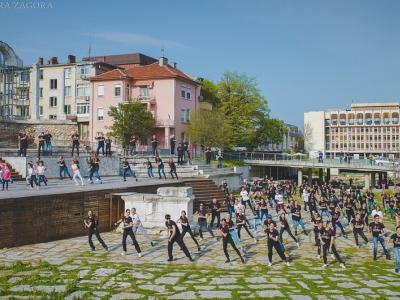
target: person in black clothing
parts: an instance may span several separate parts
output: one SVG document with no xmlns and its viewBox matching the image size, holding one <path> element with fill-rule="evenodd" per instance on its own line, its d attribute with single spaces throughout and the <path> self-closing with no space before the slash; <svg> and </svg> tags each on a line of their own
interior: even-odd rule
<svg viewBox="0 0 400 300">
<path fill-rule="evenodd" d="M 216 198 L 215 197 L 212 201 L 211 206 L 211 220 L 210 227 L 213 228 L 214 224 L 215 217 L 217 219 L 217 223 L 216 225 L 218 229 L 220 226 L 220 214 L 221 208 L 219 203 L 218 203 Z"/>
<path fill-rule="evenodd" d="M 240 208 L 239 210 L 237 226 L 238 232 L 238 236 L 240 240 L 241 236 L 240 235 L 242 227 L 245 229 L 249 236 L 255 240 L 255 242 L 258 242 L 258 240 L 253 236 L 248 227 L 246 223 L 246 218 L 244 214 L 242 209 Z"/>
<path fill-rule="evenodd" d="M 174 135 L 173 134 L 170 138 L 170 154 L 172 155 L 176 154 L 175 153 L 176 140 Z"/>
<path fill-rule="evenodd" d="M 137 140 L 135 136 L 132 136 L 129 142 L 129 154 L 131 155 L 135 155 L 136 149 L 136 144 Z"/>
<path fill-rule="evenodd" d="M 281 259 L 285 261 L 288 266 L 290 266 L 290 264 L 282 249 L 282 247 L 279 240 L 279 234 L 275 227 L 275 224 L 271 222 L 265 231 L 267 235 L 268 244 L 267 242 L 268 249 L 268 259 L 269 261 L 268 266 L 272 266 L 272 257 L 273 253 L 272 251 L 274 247 Z"/>
<path fill-rule="evenodd" d="M 131 217 L 130 216 L 130 209 L 126 209 L 125 214 L 125 216 L 114 225 L 116 225 L 122 222 L 123 224 L 123 237 L 122 241 L 123 249 L 122 255 L 126 255 L 127 251 L 126 242 L 128 236 L 130 236 L 132 240 L 134 246 L 137 252 L 139 257 L 141 257 L 141 250 L 133 232 L 133 221 Z"/>
<path fill-rule="evenodd" d="M 98 240 L 105 250 L 108 251 L 108 247 L 107 246 L 101 237 L 98 228 L 98 220 L 93 213 L 91 209 L 90 211 L 89 209 L 87 218 L 84 219 L 84 224 L 87 229 L 88 227 L 88 236 L 89 246 L 91 247 L 92 251 L 95 251 L 95 247 L 93 243 L 92 238 L 93 234 L 95 234 Z"/>
<path fill-rule="evenodd" d="M 112 142 L 110 138 L 108 136 L 105 140 L 105 154 L 106 156 L 110 156 L 111 157 L 112 155 L 111 150 L 111 146 Z"/>
<path fill-rule="evenodd" d="M 138 181 L 138 179 L 135 173 L 136 172 L 133 172 L 127 159 L 125 157 L 124 160 L 122 164 L 123 172 L 123 178 L 125 182 L 126 180 L 126 176 L 129 175 L 133 177 Z"/>
<path fill-rule="evenodd" d="M 66 175 L 72 180 L 72 176 L 70 174 L 67 165 L 66 167 L 64 156 L 61 155 L 59 158 L 58 162 L 59 170 L 59 175 L 61 180 L 63 180 Z"/>
<path fill-rule="evenodd" d="M 26 157 L 26 153 L 28 146 L 28 137 L 25 132 L 20 132 L 18 136 L 19 142 L 19 156 L 21 155 L 25 157 Z"/>
<path fill-rule="evenodd" d="M 323 252 L 323 257 L 324 263 L 323 267 L 327 267 L 327 259 L 328 251 L 333 253 L 335 257 L 339 262 L 340 263 L 340 267 L 345 268 L 344 262 L 343 261 L 339 255 L 335 247 L 334 243 L 334 239 L 335 237 L 331 222 L 327 220 L 325 227 L 320 230 L 319 233 L 320 242 L 322 246 Z"/>
<path fill-rule="evenodd" d="M 347 234 L 345 233 L 343 225 L 341 224 L 340 217 L 341 216 L 340 207 L 337 206 L 331 214 L 331 218 L 334 234 L 335 236 L 336 234 L 336 229 L 338 226 L 341 230 L 342 234 L 345 238 L 347 238 Z"/>
<path fill-rule="evenodd" d="M 179 143 L 177 149 L 178 163 L 177 161 L 178 165 L 182 165 L 183 163 L 183 156 L 184 151 L 183 144 L 181 143 Z"/>
<path fill-rule="evenodd" d="M 211 160 L 212 152 L 210 147 L 207 147 L 206 152 L 205 150 L 206 164 L 210 164 L 211 162 Z"/>
<path fill-rule="evenodd" d="M 199 244 L 195 237 L 193 232 L 191 229 L 188 219 L 186 215 L 186 211 L 182 211 L 181 214 L 180 218 L 176 221 L 181 224 L 182 230 L 182 241 L 187 232 L 195 243 L 198 249 L 198 251 L 201 251 L 200 245 Z"/>
<path fill-rule="evenodd" d="M 156 137 L 156 135 L 153 135 L 151 141 L 152 151 L 154 156 L 157 157 L 158 155 L 158 143 L 159 143 Z"/>
<path fill-rule="evenodd" d="M 344 204 L 347 218 L 348 224 L 350 224 L 352 219 L 354 219 L 354 204 L 352 200 L 351 199 L 347 199 Z"/>
<path fill-rule="evenodd" d="M 298 247 L 299 247 L 299 245 L 298 241 L 295 236 L 291 232 L 289 224 L 287 220 L 286 215 L 285 213 L 281 213 L 279 217 L 280 226 L 279 239 L 281 244 L 283 244 L 283 233 L 286 231 L 293 240 L 294 240 Z"/>
<path fill-rule="evenodd" d="M 362 237 L 365 242 L 368 243 L 368 240 L 364 233 L 363 228 L 364 230 L 364 222 L 362 218 L 361 217 L 360 213 L 357 213 L 354 219 L 352 219 L 351 224 L 355 240 L 357 246 L 360 247 L 358 237 L 358 235 Z"/>
<path fill-rule="evenodd" d="M 165 224 L 168 229 L 169 234 L 168 239 L 168 261 L 173 261 L 173 245 L 176 241 L 180 247 L 185 254 L 189 259 L 190 261 L 194 261 L 193 260 L 185 244 L 184 243 L 181 235 L 177 225 L 174 221 L 171 220 L 171 216 L 168 214 L 164 216 L 166 221 Z"/>
<path fill-rule="evenodd" d="M 383 236 L 385 232 L 384 228 L 385 228 L 384 224 L 383 223 L 379 221 L 379 215 L 375 215 L 373 219 L 373 222 L 369 224 L 369 228 L 371 235 L 372 233 L 373 241 L 373 256 L 375 261 L 377 259 L 378 243 L 379 242 L 380 243 L 382 247 L 387 260 L 390 260 L 390 255 L 386 247 L 384 238 Z"/>
<path fill-rule="evenodd" d="M 42 148 L 42 153 L 44 156 L 45 146 L 44 148 L 45 142 L 45 136 L 44 132 L 41 132 L 38 137 L 38 157 L 40 160 L 41 154 L 41 150 Z"/>
<path fill-rule="evenodd" d="M 399 273 L 400 254 L 400 226 L 397 226 L 396 228 L 396 232 L 391 235 L 390 238 L 393 244 L 393 250 L 395 257 L 394 267 L 396 273 Z"/>
<path fill-rule="evenodd" d="M 71 155 L 73 158 L 74 154 L 74 149 L 76 148 L 78 158 L 79 156 L 79 143 L 80 145 L 79 139 L 80 137 L 78 133 L 76 132 L 74 133 L 73 133 L 71 137 L 72 145 L 72 151 Z"/>
<path fill-rule="evenodd" d="M 228 244 L 230 244 L 240 258 L 242 263 L 245 263 L 244 259 L 241 254 L 239 250 L 237 248 L 234 242 L 230 233 L 230 227 L 228 226 L 225 218 L 224 218 L 221 220 L 220 231 L 223 238 L 223 250 L 225 255 L 227 259 L 225 262 L 228 263 L 230 262 L 230 258 L 227 249 Z"/>
<path fill-rule="evenodd" d="M 52 135 L 48 132 L 50 131 L 46 131 L 46 132 L 44 136 L 45 140 L 45 151 L 49 156 L 49 154 L 52 155 L 52 142 L 51 144 Z"/>
<path fill-rule="evenodd" d="M 188 160 L 189 158 L 189 144 L 187 140 L 184 140 L 183 145 L 183 161 L 187 160 L 186 159 L 186 156 Z"/>
<path fill-rule="evenodd" d="M 99 156 L 100 148 L 102 151 L 102 153 L 103 157 L 105 153 L 104 150 L 105 142 L 105 138 L 102 133 L 99 133 L 97 137 L 95 138 L 98 142 L 97 151 L 96 149 L 97 156 Z"/>
<path fill-rule="evenodd" d="M 200 203 L 199 209 L 198 212 L 198 222 L 200 239 L 202 240 L 203 238 L 202 229 L 204 229 L 204 228 L 210 233 L 213 238 L 214 236 L 214 235 L 211 229 L 207 224 L 207 212 L 205 208 L 204 207 L 203 203 Z"/>
<path fill-rule="evenodd" d="M 168 162 L 170 168 L 170 172 L 169 172 L 173 180 L 174 178 L 174 173 L 177 180 L 178 178 L 178 176 L 176 170 L 176 166 L 173 160 L 173 159 L 170 158 Z"/>
</svg>

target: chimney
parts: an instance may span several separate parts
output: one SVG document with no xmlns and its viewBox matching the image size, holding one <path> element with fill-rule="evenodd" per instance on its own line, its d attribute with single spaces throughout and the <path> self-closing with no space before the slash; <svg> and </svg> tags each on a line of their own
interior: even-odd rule
<svg viewBox="0 0 400 300">
<path fill-rule="evenodd" d="M 76 63 L 76 57 L 73 55 L 68 55 L 68 64 L 72 64 Z"/>
<path fill-rule="evenodd" d="M 44 60 L 43 57 L 39 57 L 37 62 L 39 65 L 43 65 L 44 64 Z"/>
<path fill-rule="evenodd" d="M 177 66 L 177 62 L 173 62 L 172 64 L 173 68 L 175 68 L 176 70 Z"/>
<path fill-rule="evenodd" d="M 159 60 L 159 65 L 160 67 L 167 66 L 168 64 L 168 59 L 165 57 L 160 57 Z"/>
<path fill-rule="evenodd" d="M 58 63 L 58 58 L 56 57 L 52 57 L 48 62 L 48 64 L 53 65 L 59 64 Z"/>
</svg>

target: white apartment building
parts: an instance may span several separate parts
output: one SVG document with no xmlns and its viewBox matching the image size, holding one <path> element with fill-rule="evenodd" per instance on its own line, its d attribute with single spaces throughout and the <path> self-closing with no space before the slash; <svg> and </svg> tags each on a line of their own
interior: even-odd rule
<svg viewBox="0 0 400 300">
<path fill-rule="evenodd" d="M 400 109 L 400 102 L 394 102 L 392 103 L 362 103 L 352 104 L 350 109 L 334 109 L 326 111 L 308 112 L 304 113 L 304 138 L 306 150 L 310 152 L 315 151 L 320 151 L 324 152 L 326 157 L 331 158 L 335 158 L 346 153 L 350 153 L 355 158 L 359 157 L 360 159 L 368 157 L 370 154 L 393 158 L 398 158 L 400 149 L 400 125 L 399 121 Z"/>
<path fill-rule="evenodd" d="M 31 94 L 30 113 L 30 117 L 32 121 L 42 120 L 46 121 L 51 120 L 58 120 L 68 122 L 77 122 L 80 135 L 83 140 L 89 136 L 90 106 L 90 84 L 88 78 L 116 68 L 115 66 L 106 63 L 89 61 L 76 62 L 75 56 L 69 55 L 66 63 L 59 63 L 57 57 L 52 57 L 45 65 L 43 58 L 39 58 L 37 64 L 33 65 L 30 78 Z"/>
</svg>

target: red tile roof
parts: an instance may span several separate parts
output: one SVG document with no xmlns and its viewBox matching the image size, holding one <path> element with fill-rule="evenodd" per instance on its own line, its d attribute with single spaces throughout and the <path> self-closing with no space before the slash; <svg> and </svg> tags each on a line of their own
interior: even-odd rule
<svg viewBox="0 0 400 300">
<path fill-rule="evenodd" d="M 198 82 L 180 70 L 169 65 L 161 66 L 156 62 L 149 65 L 143 65 L 133 66 L 125 70 L 112 70 L 90 78 L 91 81 L 113 80 L 118 79 L 129 78 L 134 80 L 137 79 L 151 79 L 174 78 L 179 78 L 188 81 L 194 82 Z"/>
</svg>

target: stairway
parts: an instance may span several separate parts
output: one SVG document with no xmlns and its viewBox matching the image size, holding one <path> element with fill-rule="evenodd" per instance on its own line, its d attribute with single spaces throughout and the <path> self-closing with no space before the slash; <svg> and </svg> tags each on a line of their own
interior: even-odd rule
<svg viewBox="0 0 400 300">
<path fill-rule="evenodd" d="M 206 207 L 210 206 L 213 198 L 216 198 L 219 204 L 223 207 L 225 206 L 224 199 L 225 201 L 225 195 L 213 181 L 212 179 L 202 178 L 197 179 L 191 179 L 185 180 L 184 185 L 188 187 L 192 187 L 193 193 L 195 197 L 193 209 L 195 213 L 198 209 L 202 202 Z"/>
<path fill-rule="evenodd" d="M 22 181 L 24 180 L 21 174 L 20 174 L 16 171 L 15 170 L 12 166 L 3 159 L 0 156 L 0 160 L 5 162 L 5 163 L 11 171 L 11 177 L 13 181 Z"/>
</svg>

